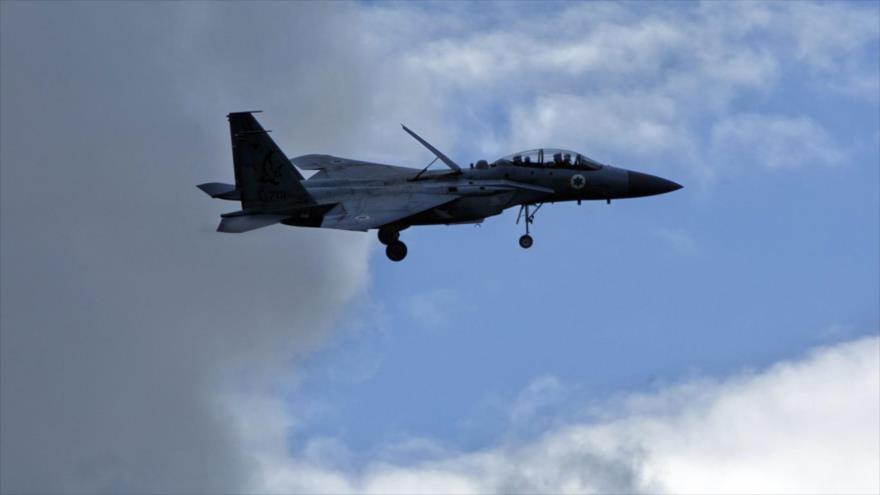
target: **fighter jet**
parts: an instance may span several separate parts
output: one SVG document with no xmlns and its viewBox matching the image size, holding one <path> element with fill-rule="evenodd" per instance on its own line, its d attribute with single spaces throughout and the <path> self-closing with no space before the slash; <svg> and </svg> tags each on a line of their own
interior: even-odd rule
<svg viewBox="0 0 880 495">
<path fill-rule="evenodd" d="M 510 154 L 491 162 L 481 159 L 464 168 L 402 124 L 403 130 L 431 152 L 435 159 L 421 170 L 412 168 L 362 161 L 329 155 L 311 154 L 287 158 L 252 114 L 260 111 L 228 113 L 231 137 L 235 184 L 206 183 L 196 186 L 214 198 L 241 202 L 241 210 L 223 214 L 217 231 L 228 233 L 242 233 L 276 224 L 360 231 L 378 230 L 378 240 L 385 245 L 387 258 L 398 263 L 407 256 L 407 246 L 400 240 L 400 232 L 412 226 L 450 224 L 477 224 L 512 207 L 520 207 L 516 223 L 524 222 L 525 233 L 519 238 L 519 245 L 528 250 L 534 243 L 529 229 L 542 205 L 565 201 L 610 200 L 657 195 L 681 189 L 681 185 L 659 177 L 604 164 L 573 151 L 542 148 Z M 428 170 L 438 159 L 449 170 Z M 306 180 L 300 170 L 318 171 Z"/>
</svg>

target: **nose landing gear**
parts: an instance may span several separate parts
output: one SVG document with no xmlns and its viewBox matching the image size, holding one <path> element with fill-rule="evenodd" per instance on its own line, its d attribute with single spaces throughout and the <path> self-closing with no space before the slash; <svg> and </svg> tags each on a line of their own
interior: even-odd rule
<svg viewBox="0 0 880 495">
<path fill-rule="evenodd" d="M 536 207 L 530 214 L 529 210 L 530 204 L 522 204 L 518 214 L 516 223 L 519 224 L 521 218 L 525 218 L 525 225 L 526 233 L 519 238 L 519 244 L 524 250 L 532 247 L 534 241 L 529 231 L 529 225 L 534 222 L 534 216 L 544 203 L 540 203 Z"/>
<path fill-rule="evenodd" d="M 403 260 L 406 256 L 408 251 L 406 244 L 399 240 L 400 233 L 399 230 L 387 227 L 379 228 L 378 235 L 379 241 L 386 246 L 386 255 L 391 261 L 398 262 Z"/>
</svg>

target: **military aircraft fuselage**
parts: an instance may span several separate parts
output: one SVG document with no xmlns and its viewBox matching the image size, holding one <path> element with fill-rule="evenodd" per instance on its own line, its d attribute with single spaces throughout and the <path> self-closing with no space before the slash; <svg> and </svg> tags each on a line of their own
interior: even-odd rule
<svg viewBox="0 0 880 495">
<path fill-rule="evenodd" d="M 198 185 L 210 197 L 241 202 L 241 210 L 223 214 L 218 232 L 241 233 L 276 224 L 362 231 L 377 229 L 380 242 L 386 245 L 386 254 L 392 261 L 400 261 L 407 255 L 407 246 L 399 239 L 401 231 L 415 225 L 478 223 L 511 207 L 520 206 L 518 220 L 525 219 L 525 233 L 518 241 L 523 248 L 531 248 L 533 241 L 528 229 L 542 204 L 570 201 L 599 200 L 609 201 L 660 194 L 682 188 L 678 184 L 662 178 L 601 163 L 569 150 L 542 148 L 511 154 L 490 163 L 482 159 L 463 168 L 405 126 L 404 130 L 434 154 L 435 160 L 422 170 L 318 154 L 304 155 L 288 159 L 250 112 L 229 113 L 235 184 L 213 182 Z M 437 159 L 449 170 L 427 170 Z M 317 171 L 306 179 L 300 170 Z"/>
<path fill-rule="evenodd" d="M 303 182 L 306 189 L 320 202 L 338 202 L 361 195 L 378 194 L 412 195 L 416 194 L 455 195 L 459 197 L 446 204 L 397 221 L 399 229 L 414 225 L 473 223 L 498 214 L 507 208 L 529 204 L 598 200 L 606 201 L 659 194 L 681 188 L 676 183 L 657 177 L 607 165 L 592 168 L 580 167 L 570 163 L 524 164 L 501 160 L 492 163 L 480 162 L 470 168 L 463 168 L 460 173 L 430 171 L 419 175 L 416 169 L 382 165 L 387 174 L 380 178 L 367 177 L 344 179 L 321 178 L 320 174 Z M 295 164 L 304 164 L 311 160 L 325 162 L 335 160 L 340 167 L 355 167 L 362 162 L 324 155 L 307 155 L 290 159 Z"/>
</svg>

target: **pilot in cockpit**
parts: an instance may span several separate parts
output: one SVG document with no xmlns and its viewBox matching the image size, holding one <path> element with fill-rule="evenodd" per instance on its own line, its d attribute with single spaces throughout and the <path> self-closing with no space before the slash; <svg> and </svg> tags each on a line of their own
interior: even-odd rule
<svg viewBox="0 0 880 495">
<path fill-rule="evenodd" d="M 553 157 L 555 166 L 561 166 L 562 164 L 562 154 L 560 153 L 554 153 Z"/>
<path fill-rule="evenodd" d="M 565 155 L 564 153 L 564 158 L 563 160 L 565 165 L 571 165 L 571 155 L 570 153 L 566 153 Z"/>
</svg>

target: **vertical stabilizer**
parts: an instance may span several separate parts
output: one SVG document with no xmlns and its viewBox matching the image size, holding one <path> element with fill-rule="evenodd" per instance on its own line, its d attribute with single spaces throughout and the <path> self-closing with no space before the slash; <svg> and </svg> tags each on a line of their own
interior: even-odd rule
<svg viewBox="0 0 880 495">
<path fill-rule="evenodd" d="M 315 204 L 314 200 L 301 183 L 303 177 L 296 169 L 251 113 L 255 112 L 238 112 L 227 115 L 229 121 L 236 183 L 236 188 L 240 193 L 243 211 L 276 211 Z"/>
</svg>

